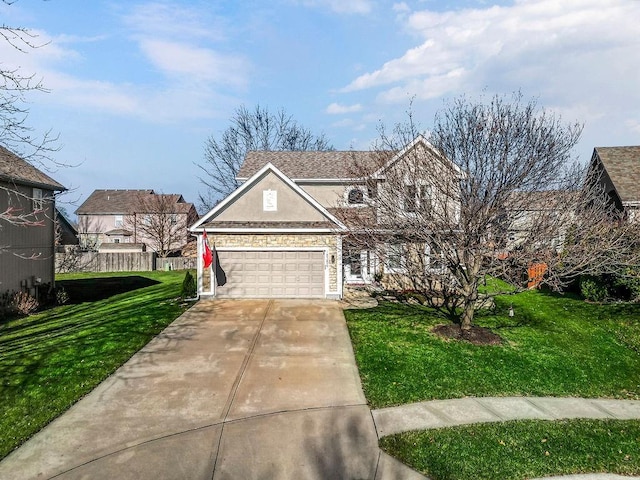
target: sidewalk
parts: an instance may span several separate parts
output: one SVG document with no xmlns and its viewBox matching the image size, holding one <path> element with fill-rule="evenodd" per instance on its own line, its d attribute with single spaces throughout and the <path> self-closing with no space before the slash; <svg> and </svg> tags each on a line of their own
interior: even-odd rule
<svg viewBox="0 0 640 480">
<path fill-rule="evenodd" d="M 454 426 L 474 423 L 495 422 L 523 419 L 554 420 L 574 418 L 599 419 L 617 419 L 621 420 L 640 419 L 640 401 L 599 399 L 540 397 L 484 397 L 480 398 L 467 398 L 422 402 L 374 410 L 372 412 L 377 431 L 380 437 L 411 430 L 419 430 Z"/>
<path fill-rule="evenodd" d="M 371 411 L 379 438 L 411 430 L 422 430 L 476 423 L 497 422 L 525 419 L 546 420 L 555 420 L 575 418 L 596 419 L 616 419 L 621 420 L 640 419 L 640 401 L 624 400 L 541 397 L 481 397 L 430 401 L 385 408 Z M 566 480 L 619 480 L 640 479 L 640 477 L 632 477 L 599 473 L 593 474 L 547 477 L 543 480 L 559 479 Z"/>
</svg>

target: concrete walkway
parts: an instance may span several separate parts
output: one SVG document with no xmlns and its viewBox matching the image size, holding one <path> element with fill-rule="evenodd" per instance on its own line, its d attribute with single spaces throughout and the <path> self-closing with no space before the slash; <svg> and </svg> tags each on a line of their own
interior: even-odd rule
<svg viewBox="0 0 640 480">
<path fill-rule="evenodd" d="M 381 454 L 372 417 L 364 397 L 340 303 L 328 301 L 203 301 L 194 306 L 82 400 L 0 463 L 0 479 L 13 479 L 215 479 L 370 479 L 423 478 L 397 461 Z"/>
<path fill-rule="evenodd" d="M 364 399 L 341 304 L 329 301 L 259 300 L 200 301 L 82 400 L 0 463 L 1 480 L 53 479 L 183 479 L 187 480 L 258 479 L 312 479 L 425 480 L 422 476 L 378 449 L 378 437 L 407 430 L 522 418 L 640 418 L 640 403 L 603 400 L 531 398 L 471 398 L 428 402 L 370 411 Z M 620 477 L 612 475 L 563 477 L 567 479 L 612 480 Z"/>
<path fill-rule="evenodd" d="M 554 420 L 578 418 L 591 419 L 616 419 L 621 420 L 640 419 L 640 401 L 603 399 L 532 397 L 481 397 L 430 401 L 385 408 L 371 411 L 379 438 L 380 437 L 413 430 L 422 430 L 463 425 L 468 424 L 527 419 L 542 420 Z M 555 477 L 546 477 L 546 480 L 553 478 L 568 480 L 599 480 L 640 479 L 640 477 L 621 476 L 612 474 L 600 473 L 596 474 L 574 475 Z"/>
<path fill-rule="evenodd" d="M 378 434 L 380 437 L 411 430 L 420 430 L 476 423 L 495 422 L 524 419 L 553 420 L 577 418 L 592 419 L 617 419 L 621 420 L 640 419 L 640 401 L 600 399 L 533 397 L 481 397 L 430 401 L 380 409 L 372 411 Z"/>
</svg>

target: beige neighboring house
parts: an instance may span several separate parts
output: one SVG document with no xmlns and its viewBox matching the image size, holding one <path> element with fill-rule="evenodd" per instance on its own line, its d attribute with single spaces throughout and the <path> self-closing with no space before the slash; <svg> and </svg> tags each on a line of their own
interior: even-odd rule
<svg viewBox="0 0 640 480">
<path fill-rule="evenodd" d="M 35 296 L 42 286 L 54 284 L 55 217 L 55 193 L 67 190 L 59 183 L 26 161 L 0 145 L 0 294 L 9 291 L 25 291 Z"/>
<path fill-rule="evenodd" d="M 623 146 L 619 147 L 596 147 L 593 152 L 589 168 L 592 173 L 594 178 L 598 178 L 610 200 L 620 211 L 626 212 L 628 218 L 633 221 L 640 219 L 640 146 Z"/>
<path fill-rule="evenodd" d="M 158 194 L 151 190 L 115 190 L 95 190 L 76 211 L 78 222 L 78 234 L 81 246 L 86 249 L 104 252 L 125 252 L 150 251 L 162 248 L 169 251 L 179 251 L 191 240 L 187 227 L 198 219 L 198 214 L 193 204 L 185 201 L 181 194 Z M 159 245 L 159 237 L 164 237 L 164 245 Z M 155 228 L 161 224 L 163 228 Z"/>
<path fill-rule="evenodd" d="M 367 205 L 367 200 L 374 198 L 379 188 L 384 188 L 385 174 L 401 165 L 400 160 L 417 148 L 434 149 L 421 135 L 401 151 L 382 155 L 378 152 L 364 151 L 306 151 L 302 152 L 262 151 L 248 152 L 237 176 L 242 185 L 190 228 L 198 239 L 198 292 L 202 297 L 251 298 L 285 297 L 341 299 L 345 284 L 370 284 L 378 272 L 393 273 L 401 262 L 402 250 L 387 252 L 385 259 L 379 258 L 380 250 L 363 249 L 350 240 L 358 232 L 351 232 L 341 220 L 353 215 L 375 215 Z M 203 269 L 203 231 L 207 234 L 208 243 L 215 248 L 214 267 Z M 399 198 L 407 198 L 407 192 L 413 192 L 413 205 L 420 189 L 407 184 L 407 191 L 398 194 Z M 367 172 L 368 182 L 354 172 Z M 223 282 L 215 281 L 212 275 L 217 271 Z"/>
</svg>

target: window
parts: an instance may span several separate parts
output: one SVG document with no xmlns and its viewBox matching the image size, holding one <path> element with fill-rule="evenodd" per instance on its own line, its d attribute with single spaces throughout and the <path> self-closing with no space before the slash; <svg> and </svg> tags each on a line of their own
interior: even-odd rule
<svg viewBox="0 0 640 480">
<path fill-rule="evenodd" d="M 416 185 L 406 185 L 405 188 L 404 209 L 406 212 L 413 213 L 417 211 L 417 189 Z"/>
<path fill-rule="evenodd" d="M 363 204 L 364 202 L 364 196 L 363 191 L 359 188 L 352 188 L 348 193 L 348 202 L 350 205 L 354 205 Z"/>
<path fill-rule="evenodd" d="M 444 253 L 437 246 L 433 246 L 425 245 L 425 264 L 427 267 L 427 272 L 434 274 L 444 274 L 446 270 L 446 266 L 445 262 Z"/>
<path fill-rule="evenodd" d="M 33 209 L 34 211 L 38 211 L 43 210 L 44 206 L 43 195 L 43 190 L 38 188 L 33 188 L 33 193 L 32 197 Z"/>
<path fill-rule="evenodd" d="M 388 244 L 386 248 L 386 255 L 385 270 L 390 273 L 397 273 L 403 271 L 404 255 L 404 244 L 398 243 L 394 243 L 392 244 Z"/>
<path fill-rule="evenodd" d="M 431 186 L 427 185 L 420 185 L 420 202 L 423 209 L 427 209 L 431 208 L 432 204 L 432 190 Z"/>
<path fill-rule="evenodd" d="M 114 226 L 117 227 L 122 227 L 123 225 L 123 215 L 115 215 Z"/>
</svg>

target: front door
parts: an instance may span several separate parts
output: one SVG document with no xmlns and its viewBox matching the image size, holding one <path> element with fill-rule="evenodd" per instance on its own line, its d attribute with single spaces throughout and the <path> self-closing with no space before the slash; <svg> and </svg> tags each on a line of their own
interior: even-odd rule
<svg viewBox="0 0 640 480">
<path fill-rule="evenodd" d="M 364 274 L 367 267 L 367 252 L 362 250 L 354 249 L 347 249 L 343 260 L 345 272 L 345 279 L 347 283 L 362 283 L 366 280 Z"/>
</svg>

